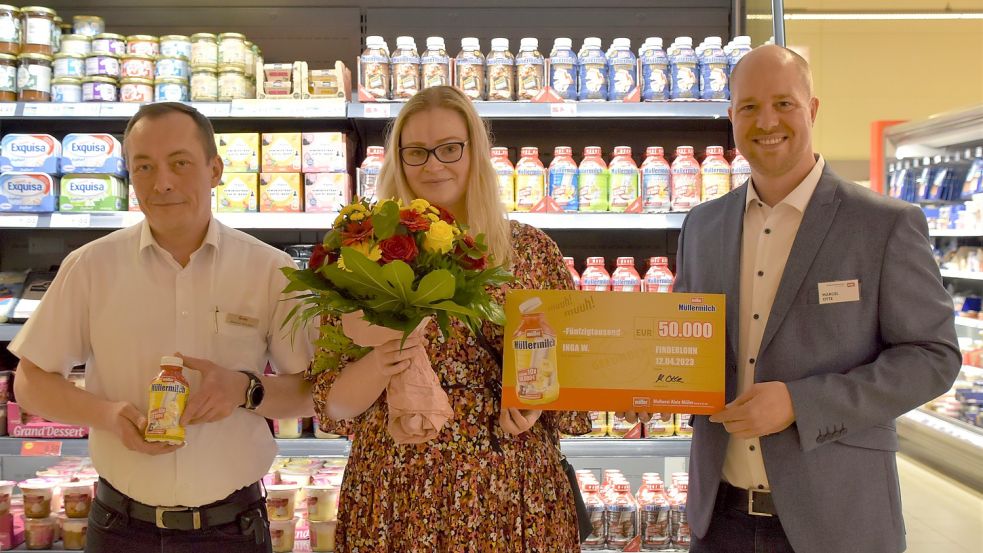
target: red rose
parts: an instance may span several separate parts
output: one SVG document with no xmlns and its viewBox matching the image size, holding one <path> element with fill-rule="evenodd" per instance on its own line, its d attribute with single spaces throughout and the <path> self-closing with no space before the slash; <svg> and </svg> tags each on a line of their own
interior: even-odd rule
<svg viewBox="0 0 983 553">
<path fill-rule="evenodd" d="M 342 234 L 342 245 L 349 246 L 359 243 L 372 238 L 373 230 L 371 219 L 366 219 L 359 222 L 349 222 Z"/>
<path fill-rule="evenodd" d="M 315 245 L 308 263 L 308 269 L 316 271 L 323 265 L 325 260 L 328 256 L 327 249 L 320 243 Z"/>
<path fill-rule="evenodd" d="M 404 209 L 400 211 L 400 223 L 412 232 L 422 231 L 426 231 L 430 229 L 431 224 L 430 220 L 413 209 Z"/>
<path fill-rule="evenodd" d="M 477 258 L 471 257 L 467 251 L 460 244 L 456 246 L 455 253 L 459 260 L 460 265 L 467 270 L 472 270 L 479 271 L 484 270 L 487 266 L 487 258 L 484 254 Z M 474 238 L 468 234 L 461 234 L 461 240 L 466 248 L 471 249 L 476 248 L 477 244 Z"/>
<path fill-rule="evenodd" d="M 418 249 L 415 241 L 412 236 L 404 235 L 396 235 L 380 242 L 379 245 L 382 255 L 381 260 L 386 263 L 396 260 L 400 260 L 408 263 L 413 261 L 418 256 Z"/>
<path fill-rule="evenodd" d="M 439 212 L 440 219 L 447 223 L 451 224 L 455 224 L 455 219 L 453 215 L 449 211 L 442 207 L 438 205 L 433 205 Z"/>
</svg>

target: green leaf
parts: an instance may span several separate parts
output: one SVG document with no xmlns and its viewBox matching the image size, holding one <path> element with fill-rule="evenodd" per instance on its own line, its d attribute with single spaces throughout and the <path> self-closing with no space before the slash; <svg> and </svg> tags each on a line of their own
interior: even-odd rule
<svg viewBox="0 0 983 553">
<path fill-rule="evenodd" d="M 387 295 L 385 294 L 393 295 L 392 289 L 387 285 L 380 266 L 358 251 L 352 248 L 346 247 L 341 248 L 341 254 L 345 267 L 355 276 L 361 281 L 361 285 L 377 290 L 380 294 Z"/>
<path fill-rule="evenodd" d="M 432 307 L 433 302 L 450 299 L 454 296 L 456 281 L 453 274 L 449 271 L 444 269 L 440 269 L 431 272 L 422 278 L 416 290 L 412 292 L 409 301 L 414 305 L 425 307 Z"/>
<path fill-rule="evenodd" d="M 451 301 L 443 301 L 429 306 L 435 309 L 444 311 L 448 313 L 472 317 L 477 317 L 478 315 L 475 311 L 467 307 L 455 303 Z"/>
<path fill-rule="evenodd" d="M 388 200 L 381 203 L 379 207 L 378 212 L 372 215 L 371 219 L 375 235 L 378 240 L 384 240 L 393 236 L 399 224 L 399 208 L 395 201 Z"/>
<path fill-rule="evenodd" d="M 327 250 L 332 251 L 339 249 L 342 245 L 342 237 L 341 232 L 334 230 L 330 230 L 325 236 L 323 243 L 324 246 Z"/>
<path fill-rule="evenodd" d="M 411 301 L 410 299 L 413 292 L 413 283 L 415 276 L 412 268 L 404 262 L 399 260 L 395 260 L 381 267 L 381 274 L 385 281 L 392 289 L 398 298 L 402 301 L 404 305 L 408 305 Z"/>
</svg>

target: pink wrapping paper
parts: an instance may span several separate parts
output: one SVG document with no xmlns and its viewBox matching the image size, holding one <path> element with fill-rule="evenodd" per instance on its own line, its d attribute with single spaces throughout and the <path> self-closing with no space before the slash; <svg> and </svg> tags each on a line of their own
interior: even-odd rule
<svg viewBox="0 0 983 553">
<path fill-rule="evenodd" d="M 441 387 L 427 355 L 422 352 L 412 358 L 408 368 L 392 377 L 387 387 L 388 419 L 388 431 L 396 443 L 403 444 L 425 443 L 436 437 L 443 426 L 453 415 L 447 395 Z M 363 313 L 359 311 L 341 316 L 344 332 L 356 344 L 363 347 L 376 347 L 389 341 L 401 339 L 403 332 L 371 324 L 362 319 Z M 425 319 L 412 333 L 417 336 L 427 325 L 430 319 Z"/>
</svg>

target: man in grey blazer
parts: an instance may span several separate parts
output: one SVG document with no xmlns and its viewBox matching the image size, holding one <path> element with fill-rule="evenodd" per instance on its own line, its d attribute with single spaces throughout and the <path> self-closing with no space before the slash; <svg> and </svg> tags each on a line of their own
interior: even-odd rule
<svg viewBox="0 0 983 553">
<path fill-rule="evenodd" d="M 948 390 L 962 364 L 954 330 L 952 306 L 932 257 L 925 219 L 918 207 L 884 197 L 836 176 L 812 150 L 811 132 L 820 104 L 814 95 L 807 61 L 781 46 L 764 46 L 751 51 L 736 67 L 731 82 L 732 100 L 729 113 L 737 146 L 751 164 L 751 181 L 719 199 L 696 207 L 686 218 L 679 241 L 675 291 L 721 293 L 727 296 L 726 408 L 711 417 L 694 417 L 688 507 L 693 553 L 739 553 L 895 553 L 906 549 L 895 453 L 898 449 L 894 418 Z"/>
</svg>

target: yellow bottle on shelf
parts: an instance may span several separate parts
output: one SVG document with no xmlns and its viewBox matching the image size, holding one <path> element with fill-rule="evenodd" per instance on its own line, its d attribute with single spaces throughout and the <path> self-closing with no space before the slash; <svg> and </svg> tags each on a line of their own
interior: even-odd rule
<svg viewBox="0 0 983 553">
<path fill-rule="evenodd" d="M 520 402 L 529 405 L 539 405 L 555 401 L 559 395 L 559 387 L 556 350 L 557 342 L 556 333 L 548 324 L 543 313 L 533 312 L 542 304 L 542 300 L 537 297 L 524 301 L 519 308 L 522 315 L 522 320 L 513 337 L 517 378 L 516 394 Z"/>
<path fill-rule="evenodd" d="M 149 404 L 145 434 L 145 440 L 149 442 L 160 442 L 172 444 L 185 444 L 185 428 L 180 425 L 180 420 L 186 405 L 190 391 L 190 387 L 182 372 L 184 360 L 178 357 L 163 356 L 160 363 L 162 370 L 150 385 Z"/>
<path fill-rule="evenodd" d="M 681 436 L 693 436 L 693 429 L 690 423 L 691 419 L 691 415 L 687 414 L 675 414 L 675 427 L 676 435 Z"/>
</svg>

